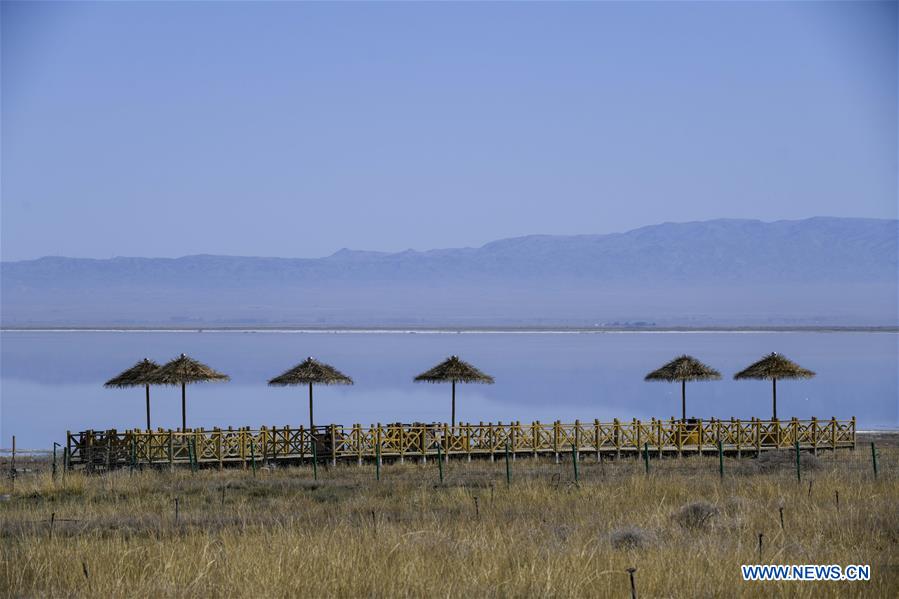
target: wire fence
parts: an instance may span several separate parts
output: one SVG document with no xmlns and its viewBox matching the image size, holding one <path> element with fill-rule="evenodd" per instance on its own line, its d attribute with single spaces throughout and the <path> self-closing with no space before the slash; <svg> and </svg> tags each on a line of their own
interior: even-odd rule
<svg viewBox="0 0 899 599">
<path fill-rule="evenodd" d="M 759 476 L 772 476 L 800 482 L 836 472 L 850 480 L 891 480 L 899 477 L 899 444 L 860 441 L 855 449 L 821 450 L 783 449 L 766 451 L 756 455 L 727 455 L 723 452 L 707 452 L 702 455 L 659 455 L 651 450 L 619 456 L 602 453 L 592 455 L 570 451 L 553 456 L 525 456 L 505 453 L 490 459 L 484 458 L 472 460 L 442 455 L 423 464 L 418 462 L 399 465 L 397 460 L 379 460 L 333 465 L 326 459 L 299 462 L 288 465 L 259 457 L 246 464 L 236 464 L 227 469 L 256 476 L 259 471 L 279 471 L 286 474 L 317 479 L 370 478 L 375 481 L 403 478 L 429 471 L 435 483 L 486 485 L 528 481 L 548 481 L 554 484 L 599 484 L 635 476 L 646 476 L 654 478 L 699 476 L 729 479 Z M 9 480 L 50 475 L 56 477 L 65 476 L 64 452 L 49 450 L 22 450 L 0 449 L 0 473 Z M 149 469 L 167 473 L 171 468 L 166 465 L 135 464 L 130 471 Z M 102 470 L 97 473 L 103 475 L 115 472 Z M 189 472 L 198 473 L 200 468 L 192 467 Z"/>
</svg>

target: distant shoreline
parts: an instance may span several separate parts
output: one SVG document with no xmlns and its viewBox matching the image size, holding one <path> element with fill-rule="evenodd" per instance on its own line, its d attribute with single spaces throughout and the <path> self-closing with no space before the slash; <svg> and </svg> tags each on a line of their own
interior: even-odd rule
<svg viewBox="0 0 899 599">
<path fill-rule="evenodd" d="M 305 326 L 212 326 L 206 327 L 164 326 L 0 326 L 0 332 L 35 332 L 54 333 L 77 332 L 112 333 L 226 333 L 345 334 L 603 334 L 626 333 L 666 334 L 677 333 L 899 333 L 899 326 L 719 326 L 623 327 L 507 326 L 466 326 L 462 327 L 442 326 Z"/>
</svg>

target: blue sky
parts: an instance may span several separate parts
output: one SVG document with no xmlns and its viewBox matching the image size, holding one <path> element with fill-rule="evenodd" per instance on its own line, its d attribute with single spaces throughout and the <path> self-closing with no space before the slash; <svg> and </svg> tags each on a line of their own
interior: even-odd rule
<svg viewBox="0 0 899 599">
<path fill-rule="evenodd" d="M 10 261 L 41 256 L 176 256 L 199 253 L 315 257 L 343 248 L 393 250 L 479 245 L 495 239 L 533 233 L 571 234 L 612 232 L 659 222 L 731 217 L 771 220 L 824 215 L 896 218 L 897 209 L 897 6 L 895 2 L 710 3 L 348 4 L 227 3 L 2 3 L 2 258 Z"/>
</svg>

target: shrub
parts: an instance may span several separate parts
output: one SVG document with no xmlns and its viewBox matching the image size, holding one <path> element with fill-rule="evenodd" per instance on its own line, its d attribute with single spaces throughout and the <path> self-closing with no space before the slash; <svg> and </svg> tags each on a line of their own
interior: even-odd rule
<svg viewBox="0 0 899 599">
<path fill-rule="evenodd" d="M 642 549 L 649 545 L 653 540 L 653 536 L 649 531 L 633 526 L 627 526 L 613 531 L 610 535 L 610 541 L 612 546 L 616 549 Z"/>
<path fill-rule="evenodd" d="M 684 528 L 693 529 L 697 529 L 704 528 L 710 525 L 712 519 L 719 514 L 719 509 L 714 505 L 704 501 L 699 501 L 686 504 L 679 509 L 673 516 L 674 520 Z"/>
</svg>

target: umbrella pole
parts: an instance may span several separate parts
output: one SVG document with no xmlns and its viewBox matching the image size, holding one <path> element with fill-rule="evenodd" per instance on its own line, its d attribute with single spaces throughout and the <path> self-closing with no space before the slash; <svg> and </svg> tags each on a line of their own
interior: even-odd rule
<svg viewBox="0 0 899 599">
<path fill-rule="evenodd" d="M 682 380 L 682 421 L 686 421 L 685 397 L 685 380 Z"/>
<path fill-rule="evenodd" d="M 456 381 L 452 379 L 452 405 L 451 424 L 452 428 L 455 428 L 455 389 Z"/>
<path fill-rule="evenodd" d="M 186 398 L 185 383 L 182 382 L 181 386 L 182 388 L 182 432 L 186 432 L 187 429 L 186 424 Z"/>
<path fill-rule="evenodd" d="M 149 384 L 145 384 L 146 396 L 146 426 L 148 431 L 152 430 L 151 429 L 150 406 L 150 393 Z"/>
<path fill-rule="evenodd" d="M 311 382 L 309 384 L 309 417 L 310 431 L 314 432 L 313 415 L 313 386 Z"/>
<path fill-rule="evenodd" d="M 773 419 L 777 420 L 776 397 L 776 378 L 772 378 L 773 405 Z"/>
</svg>

